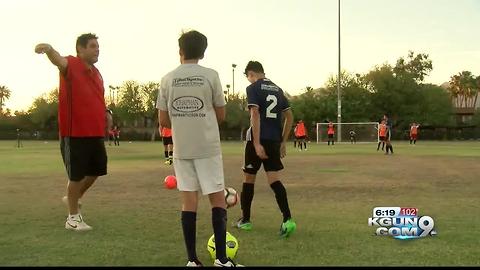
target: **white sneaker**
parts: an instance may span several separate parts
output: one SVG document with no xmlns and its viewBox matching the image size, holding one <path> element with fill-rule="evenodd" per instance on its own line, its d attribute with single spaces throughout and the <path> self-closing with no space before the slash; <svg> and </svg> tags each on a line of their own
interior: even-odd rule
<svg viewBox="0 0 480 270">
<path fill-rule="evenodd" d="M 197 261 L 188 261 L 187 265 L 185 266 L 190 267 L 201 267 L 203 266 L 199 261 L 195 262 Z"/>
<path fill-rule="evenodd" d="M 63 203 L 68 207 L 69 206 L 68 197 L 66 196 L 65 195 L 62 199 Z M 79 208 L 81 208 L 82 203 L 79 199 L 78 204 Z"/>
<path fill-rule="evenodd" d="M 227 259 L 229 260 L 225 263 L 222 263 L 220 260 L 216 259 L 213 266 L 218 267 L 244 267 L 244 265 L 234 263 L 231 259 Z"/>
<path fill-rule="evenodd" d="M 65 228 L 68 230 L 81 231 L 87 231 L 92 229 L 92 227 L 88 225 L 84 222 L 82 217 L 80 215 L 80 220 L 72 219 L 69 217 L 68 216 L 65 224 Z"/>
</svg>

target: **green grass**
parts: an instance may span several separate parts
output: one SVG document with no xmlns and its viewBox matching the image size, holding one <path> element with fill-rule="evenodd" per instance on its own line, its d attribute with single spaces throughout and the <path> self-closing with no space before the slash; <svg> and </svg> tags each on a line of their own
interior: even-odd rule
<svg viewBox="0 0 480 270">
<path fill-rule="evenodd" d="M 240 207 L 236 206 L 228 210 L 228 229 L 239 241 L 238 262 L 250 266 L 302 265 L 306 266 L 325 265 L 399 266 L 404 265 L 480 265 L 479 194 L 480 142 L 429 142 L 419 141 L 417 147 L 394 141 L 394 156 L 386 156 L 376 150 L 376 145 L 368 144 L 327 146 L 312 144 L 307 152 L 299 152 L 289 146 L 282 178 L 287 190 L 292 213 L 297 223 L 297 231 L 288 239 L 278 239 L 278 234 L 281 218 L 273 193 L 268 186 L 263 171 L 258 176 L 252 210 L 253 231 L 247 232 L 236 230 L 229 225 L 240 216 Z M 107 146 L 109 158 L 109 174 L 98 181 L 83 199 L 82 212 L 87 223 L 94 227 L 93 231 L 80 233 L 64 230 L 64 223 L 67 210 L 60 200 L 65 191 L 66 176 L 57 142 L 25 141 L 20 149 L 14 148 L 14 141 L 0 141 L 0 265 L 7 266 L 183 266 L 187 262 L 180 222 L 180 204 L 178 191 L 163 189 L 164 176 L 174 173 L 172 167 L 163 164 L 163 147 L 160 142 L 122 142 L 121 147 Z M 366 225 L 374 206 L 394 206 L 417 207 L 421 215 L 430 215 L 436 220 L 437 237 L 405 241 L 373 236 L 374 228 Z M 242 181 L 243 143 L 223 143 L 226 184 L 240 191 Z M 203 263 L 211 263 L 206 247 L 208 240 L 212 233 L 209 203 L 207 197 L 201 197 L 197 223 L 197 251 Z"/>
</svg>

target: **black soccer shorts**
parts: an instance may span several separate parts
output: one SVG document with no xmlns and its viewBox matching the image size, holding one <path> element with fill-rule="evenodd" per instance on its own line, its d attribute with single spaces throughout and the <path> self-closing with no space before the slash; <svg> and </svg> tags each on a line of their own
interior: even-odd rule
<svg viewBox="0 0 480 270">
<path fill-rule="evenodd" d="M 101 176 L 107 174 L 107 156 L 103 137 L 84 137 L 80 138 L 62 137 L 60 145 L 62 157 L 68 176 L 71 181 L 79 181 L 88 176 Z"/>
<path fill-rule="evenodd" d="M 244 165 L 242 169 L 246 173 L 255 175 L 263 164 L 264 169 L 266 172 L 273 171 L 281 171 L 284 167 L 281 161 L 280 152 L 280 147 L 281 143 L 276 141 L 265 140 L 261 140 L 261 143 L 265 150 L 268 159 L 264 160 L 260 159 L 257 155 L 252 141 L 248 141 L 245 147 Z"/>
<path fill-rule="evenodd" d="M 166 145 L 173 144 L 173 140 L 171 136 L 169 137 L 162 137 L 163 145 Z"/>
</svg>

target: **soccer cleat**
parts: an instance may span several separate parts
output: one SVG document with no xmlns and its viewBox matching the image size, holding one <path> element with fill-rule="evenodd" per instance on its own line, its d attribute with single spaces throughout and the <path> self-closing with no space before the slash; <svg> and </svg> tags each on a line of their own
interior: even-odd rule
<svg viewBox="0 0 480 270">
<path fill-rule="evenodd" d="M 69 217 L 68 216 L 65 224 L 65 228 L 68 230 L 81 231 L 87 231 L 92 229 L 92 227 L 88 225 L 84 222 L 82 217 L 80 215 L 80 219 L 78 220 L 72 219 Z"/>
<path fill-rule="evenodd" d="M 282 223 L 280 229 L 280 237 L 283 238 L 288 238 L 296 229 L 296 222 L 291 219 L 290 219 L 285 222 Z"/>
<path fill-rule="evenodd" d="M 202 267 L 203 265 L 199 260 L 196 260 L 192 261 L 188 261 L 187 265 L 185 266 L 190 267 Z"/>
<path fill-rule="evenodd" d="M 234 262 L 232 261 L 234 260 L 229 259 L 224 263 L 223 263 L 218 259 L 216 259 L 213 266 L 218 267 L 244 267 L 244 265 L 238 264 Z"/>
<path fill-rule="evenodd" d="M 236 222 L 235 227 L 242 230 L 249 231 L 252 229 L 252 223 L 249 221 L 244 222 L 243 219 L 244 218 L 241 218 Z"/>
<path fill-rule="evenodd" d="M 164 164 L 167 165 L 172 165 L 173 163 L 173 158 L 166 158 Z"/>
<path fill-rule="evenodd" d="M 63 203 L 68 207 L 69 205 L 68 198 L 69 197 L 65 196 L 62 198 Z M 82 203 L 79 199 L 78 201 L 78 207 L 81 208 L 82 204 Z"/>
</svg>

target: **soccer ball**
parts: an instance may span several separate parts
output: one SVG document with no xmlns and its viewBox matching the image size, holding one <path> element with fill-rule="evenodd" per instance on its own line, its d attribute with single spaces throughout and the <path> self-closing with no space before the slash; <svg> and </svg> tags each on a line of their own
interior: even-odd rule
<svg viewBox="0 0 480 270">
<path fill-rule="evenodd" d="M 164 184 L 165 188 L 169 189 L 173 189 L 177 187 L 177 183 L 176 178 L 174 175 L 167 175 L 164 180 Z"/>
<path fill-rule="evenodd" d="M 239 196 L 236 190 L 230 187 L 228 187 L 224 189 L 225 202 L 228 209 L 229 208 L 235 206 L 239 200 Z"/>
<path fill-rule="evenodd" d="M 238 242 L 236 238 L 231 234 L 228 232 L 226 232 L 226 252 L 227 258 L 232 259 L 232 261 L 235 257 L 238 250 Z M 207 246 L 208 251 L 210 254 L 212 259 L 215 260 L 216 256 L 215 239 L 213 234 L 208 241 Z"/>
</svg>

